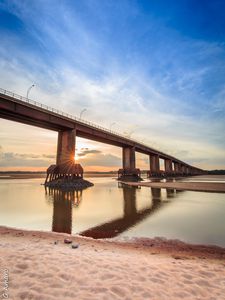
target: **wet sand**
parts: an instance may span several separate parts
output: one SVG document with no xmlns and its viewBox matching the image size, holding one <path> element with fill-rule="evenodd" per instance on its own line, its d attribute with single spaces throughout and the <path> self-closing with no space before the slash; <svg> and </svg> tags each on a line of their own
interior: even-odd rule
<svg viewBox="0 0 225 300">
<path fill-rule="evenodd" d="M 58 299 L 94 299 L 98 300 L 103 299 L 107 300 L 122 299 L 130 300 L 149 299 L 159 300 L 164 299 L 225 299 L 225 249 L 214 246 L 200 246 L 186 244 L 176 240 L 172 241 L 158 238 L 152 239 L 137 239 L 125 241 L 97 240 L 65 234 L 21 230 L 4 227 L 0 227 L 0 263 L 1 269 L 7 269 L 9 273 L 9 299 L 35 299 L 39 300 Z M 80 246 L 76 249 L 72 249 L 70 245 L 64 243 L 64 238 L 69 238 Z"/>
<path fill-rule="evenodd" d="M 208 192 L 212 192 L 225 193 L 225 183 L 211 182 L 122 182 L 125 184 L 132 186 L 142 186 L 156 188 L 164 188 L 169 189 L 184 190 L 193 191 Z"/>
</svg>

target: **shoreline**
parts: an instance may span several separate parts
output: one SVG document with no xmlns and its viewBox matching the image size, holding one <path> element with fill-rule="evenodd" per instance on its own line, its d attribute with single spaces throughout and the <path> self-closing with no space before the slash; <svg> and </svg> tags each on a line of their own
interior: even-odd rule
<svg viewBox="0 0 225 300">
<path fill-rule="evenodd" d="M 143 238 L 124 240 L 97 240 L 76 235 L 39 231 L 32 231 L 0 226 L 0 265 L 9 271 L 9 299 L 56 299 L 97 299 L 113 299 L 153 299 L 157 300 L 166 299 L 213 299 L 224 299 L 225 291 L 225 249 L 217 246 L 193 245 L 184 243 L 178 240 L 168 240 L 161 238 L 147 239 Z M 72 249 L 70 245 L 64 243 L 65 238 L 70 239 L 77 245 L 78 249 Z"/>
<path fill-rule="evenodd" d="M 3 226 L 0 225 L 0 238 L 4 235 L 10 235 L 26 237 L 38 236 L 39 238 L 48 239 L 52 241 L 58 239 L 69 238 L 75 242 L 84 242 L 92 244 L 107 245 L 111 247 L 125 248 L 134 249 L 140 248 L 147 251 L 154 252 L 154 254 L 172 255 L 180 253 L 193 258 L 197 257 L 203 259 L 224 259 L 225 263 L 225 247 L 223 247 L 211 244 L 193 244 L 182 241 L 178 239 L 168 239 L 164 237 L 156 237 L 152 238 L 142 237 L 135 237 L 131 238 L 121 237 L 101 239 L 96 239 L 89 237 L 82 236 L 78 234 L 75 235 L 66 233 L 62 233 L 50 231 L 45 231 L 22 229 L 13 227 Z"/>
</svg>

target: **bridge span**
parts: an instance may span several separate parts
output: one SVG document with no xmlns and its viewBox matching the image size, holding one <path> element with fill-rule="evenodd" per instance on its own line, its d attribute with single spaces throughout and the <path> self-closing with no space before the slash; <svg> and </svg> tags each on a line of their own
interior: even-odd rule
<svg viewBox="0 0 225 300">
<path fill-rule="evenodd" d="M 136 174 L 135 151 L 149 156 L 149 176 L 160 176 L 162 172 L 166 175 L 182 175 L 199 175 L 204 173 L 205 171 L 180 160 L 179 159 L 148 146 L 142 143 L 87 121 L 81 119 L 69 114 L 60 111 L 14 93 L 0 88 L 0 118 L 18 122 L 51 130 L 58 132 L 58 141 L 56 165 L 60 165 L 69 161 L 74 161 L 75 153 L 76 136 L 116 146 L 122 148 L 122 160 L 123 164 L 120 173 L 125 176 L 128 175 Z M 164 160 L 164 171 L 160 170 L 160 159 Z"/>
</svg>

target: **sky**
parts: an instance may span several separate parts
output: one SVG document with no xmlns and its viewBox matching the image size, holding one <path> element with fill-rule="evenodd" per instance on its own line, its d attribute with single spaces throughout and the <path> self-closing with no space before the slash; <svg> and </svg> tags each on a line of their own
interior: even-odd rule
<svg viewBox="0 0 225 300">
<path fill-rule="evenodd" d="M 30 85 L 35 84 L 28 94 L 30 98 L 78 117 L 83 109 L 82 118 L 126 135 L 174 156 L 192 165 L 205 169 L 225 169 L 225 20 L 224 16 L 225 1 L 221 0 L 150 0 L 146 1 L 128 0 L 84 0 L 80 1 L 64 0 L 0 0 L 0 88 L 12 91 L 25 96 Z M 0 119 L 0 170 L 44 170 L 55 161 L 58 133 L 5 120 Z M 76 144 L 76 161 L 81 163 L 85 170 L 116 170 L 121 167 L 122 150 L 119 148 L 78 138 Z M 137 166 L 144 169 L 149 169 L 148 156 L 137 154 Z"/>
</svg>

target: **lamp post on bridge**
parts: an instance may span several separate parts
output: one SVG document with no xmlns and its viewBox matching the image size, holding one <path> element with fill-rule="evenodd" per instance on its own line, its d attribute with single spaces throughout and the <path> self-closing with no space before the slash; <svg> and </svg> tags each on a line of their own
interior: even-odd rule
<svg viewBox="0 0 225 300">
<path fill-rule="evenodd" d="M 114 122 L 110 124 L 110 132 L 112 128 L 112 126 L 116 124 L 115 122 Z"/>
<path fill-rule="evenodd" d="M 129 138 L 131 138 L 131 136 L 135 131 L 136 130 L 133 130 L 131 131 L 127 134 L 128 139 Z"/>
<path fill-rule="evenodd" d="M 28 98 L 29 93 L 31 89 L 36 85 L 32 84 L 28 89 L 26 94 L 26 98 Z"/>
<path fill-rule="evenodd" d="M 82 111 L 81 109 L 80 116 L 80 120 L 82 116 L 85 111 L 87 111 L 87 109 L 83 109 Z"/>
</svg>

